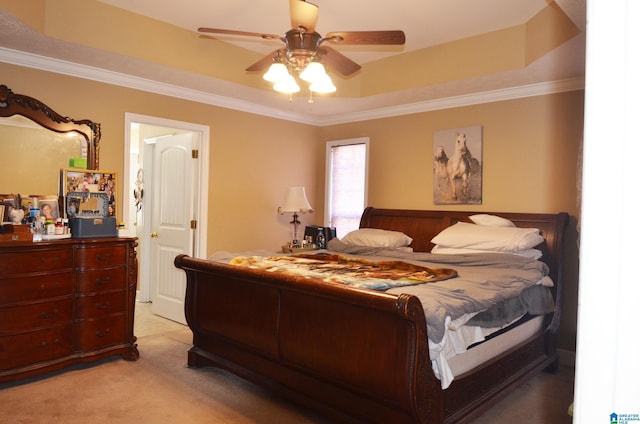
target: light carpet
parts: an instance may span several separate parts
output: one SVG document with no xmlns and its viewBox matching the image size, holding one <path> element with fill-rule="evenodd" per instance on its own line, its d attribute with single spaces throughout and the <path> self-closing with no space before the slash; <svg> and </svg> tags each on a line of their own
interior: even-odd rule
<svg viewBox="0 0 640 424">
<path fill-rule="evenodd" d="M 172 331 L 162 334 L 139 337 L 138 344 L 141 355 L 139 361 L 131 362 L 115 357 L 89 365 L 74 366 L 66 370 L 16 383 L 0 384 L 0 422 L 5 424 L 58 423 L 70 424 L 81 423 L 257 423 L 326 423 L 330 422 L 268 393 L 257 387 L 228 373 L 211 367 L 191 369 L 186 366 L 187 350 L 191 344 L 188 331 Z"/>
</svg>

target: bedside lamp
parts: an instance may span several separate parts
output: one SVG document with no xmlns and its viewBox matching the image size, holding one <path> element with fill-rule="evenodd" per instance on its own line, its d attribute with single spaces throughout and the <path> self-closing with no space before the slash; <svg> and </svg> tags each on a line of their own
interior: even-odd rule
<svg viewBox="0 0 640 424">
<path fill-rule="evenodd" d="M 283 206 L 278 208 L 278 213 L 282 214 L 287 213 L 293 213 L 293 219 L 290 223 L 294 225 L 294 236 L 292 244 L 294 246 L 300 246 L 301 244 L 298 235 L 298 229 L 300 222 L 298 219 L 298 213 L 314 212 L 307 199 L 304 187 L 289 187 L 286 193 Z"/>
</svg>

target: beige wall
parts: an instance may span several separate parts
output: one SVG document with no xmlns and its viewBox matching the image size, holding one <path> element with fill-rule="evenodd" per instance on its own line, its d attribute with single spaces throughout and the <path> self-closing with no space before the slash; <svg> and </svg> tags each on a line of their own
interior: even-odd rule
<svg viewBox="0 0 640 424">
<path fill-rule="evenodd" d="M 578 149 L 581 143 L 583 119 L 583 92 L 573 92 L 507 101 L 320 128 L 240 112 L 100 83 L 0 63 L 1 82 L 18 93 L 38 98 L 63 115 L 94 120 L 102 123 L 101 168 L 123 173 L 123 157 L 124 113 L 128 112 L 206 125 L 211 127 L 209 191 L 208 254 L 218 250 L 238 251 L 260 248 L 274 249 L 290 237 L 290 216 L 278 216 L 276 211 L 289 185 L 304 185 L 316 213 L 302 216 L 303 224 L 323 222 L 323 210 L 325 141 L 365 136 L 371 139 L 369 204 L 378 207 L 432 209 L 432 179 L 433 131 L 475 125 L 483 125 L 483 204 L 474 206 L 442 206 L 438 208 L 492 211 L 568 212 L 573 216 L 567 242 L 565 270 L 565 312 L 561 331 L 560 348 L 575 349 L 577 296 L 576 209 L 576 169 Z"/>
</svg>

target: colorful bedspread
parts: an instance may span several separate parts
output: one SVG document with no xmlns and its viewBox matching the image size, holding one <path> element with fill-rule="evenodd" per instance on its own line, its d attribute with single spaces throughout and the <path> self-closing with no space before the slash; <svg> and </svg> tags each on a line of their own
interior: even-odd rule
<svg viewBox="0 0 640 424">
<path fill-rule="evenodd" d="M 387 290 L 391 288 L 441 281 L 458 276 L 454 269 L 442 268 L 431 268 L 401 261 L 373 261 L 334 254 L 316 254 L 310 255 L 300 254 L 292 256 L 273 256 L 265 257 L 255 256 L 237 257 L 231 260 L 230 264 L 269 271 L 320 279 L 326 282 L 340 283 L 353 287 L 377 290 Z"/>
</svg>

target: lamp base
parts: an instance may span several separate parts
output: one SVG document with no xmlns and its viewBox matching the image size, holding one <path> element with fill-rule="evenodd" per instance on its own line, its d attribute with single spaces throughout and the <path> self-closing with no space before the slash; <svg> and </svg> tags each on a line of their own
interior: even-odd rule
<svg viewBox="0 0 640 424">
<path fill-rule="evenodd" d="M 293 234 L 292 247 L 301 247 L 301 243 L 298 237 L 298 233 L 300 222 L 298 218 L 298 214 L 294 212 L 292 221 L 289 223 L 293 224 L 294 230 Z"/>
</svg>

